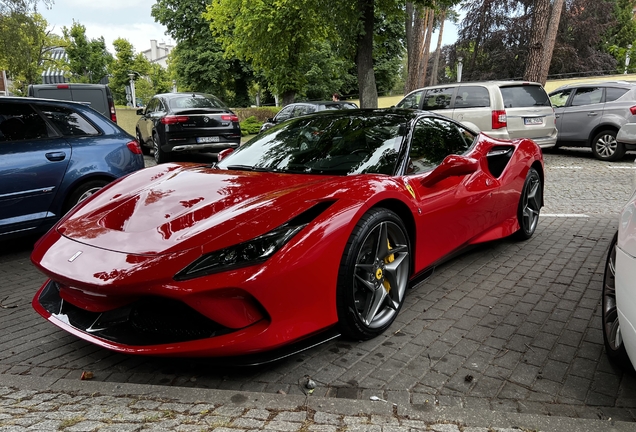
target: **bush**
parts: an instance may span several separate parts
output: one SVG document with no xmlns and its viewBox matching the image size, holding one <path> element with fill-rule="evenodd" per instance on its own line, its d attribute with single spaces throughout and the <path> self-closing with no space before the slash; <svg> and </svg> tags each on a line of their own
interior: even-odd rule
<svg viewBox="0 0 636 432">
<path fill-rule="evenodd" d="M 259 122 L 263 123 L 269 118 L 273 117 L 280 111 L 280 107 L 255 107 L 251 108 L 235 108 L 231 109 L 238 115 L 240 121 L 244 121 L 251 117 L 255 117 Z"/>
<path fill-rule="evenodd" d="M 258 120 L 255 116 L 251 116 L 240 122 L 241 132 L 243 136 L 250 135 L 258 133 L 263 123 Z"/>
</svg>

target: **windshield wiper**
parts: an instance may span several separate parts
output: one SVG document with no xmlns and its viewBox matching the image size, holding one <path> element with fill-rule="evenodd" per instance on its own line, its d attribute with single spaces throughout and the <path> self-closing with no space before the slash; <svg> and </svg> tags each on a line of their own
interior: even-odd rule
<svg viewBox="0 0 636 432">
<path fill-rule="evenodd" d="M 246 171 L 265 172 L 269 172 L 272 170 L 265 168 L 258 167 L 247 165 L 228 165 L 225 169 L 232 170 L 242 170 Z"/>
</svg>

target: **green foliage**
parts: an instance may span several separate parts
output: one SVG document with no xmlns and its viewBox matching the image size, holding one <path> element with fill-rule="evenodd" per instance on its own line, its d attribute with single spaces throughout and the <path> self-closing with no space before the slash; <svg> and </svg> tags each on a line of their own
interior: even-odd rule
<svg viewBox="0 0 636 432">
<path fill-rule="evenodd" d="M 136 81 L 150 73 L 151 67 L 149 62 L 141 53 L 135 54 L 131 43 L 124 38 L 118 38 L 113 43 L 116 53 L 116 58 L 110 65 L 109 69 L 110 73 L 110 80 L 109 84 L 116 104 L 126 105 L 125 88 L 130 82 L 130 74 L 134 75 L 133 79 Z M 144 85 L 143 82 L 141 85 L 142 95 L 144 90 Z"/>
<path fill-rule="evenodd" d="M 258 122 L 262 123 L 266 122 L 268 118 L 272 118 L 280 111 L 280 107 L 253 107 L 249 108 L 233 108 L 233 110 L 237 115 L 239 117 L 240 121 L 244 121 L 250 117 L 254 117 Z"/>
<path fill-rule="evenodd" d="M 113 56 L 108 52 L 104 38 L 93 39 L 89 40 L 86 36 L 86 27 L 74 21 L 70 29 L 66 27 L 62 29 L 65 41 L 65 48 L 68 58 L 68 65 L 71 82 L 94 83 L 99 83 L 108 73 L 108 67 L 113 60 Z"/>
<path fill-rule="evenodd" d="M 41 15 L 34 13 L 13 12 L 6 15 L 0 15 L 0 70 L 7 70 L 14 80 L 14 93 L 24 96 L 28 85 L 41 82 L 42 73 L 51 63 L 48 53 L 54 48 L 60 46 L 61 39 L 47 31 L 47 22 Z"/>
<path fill-rule="evenodd" d="M 246 119 L 240 123 L 241 130 L 242 136 L 244 136 L 258 133 L 260 130 L 261 125 L 262 127 L 263 122 L 259 121 L 255 116 L 251 116 Z"/>
</svg>

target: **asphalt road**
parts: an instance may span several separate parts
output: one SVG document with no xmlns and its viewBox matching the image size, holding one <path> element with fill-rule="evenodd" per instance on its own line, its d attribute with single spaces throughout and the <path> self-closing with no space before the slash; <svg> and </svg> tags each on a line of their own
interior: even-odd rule
<svg viewBox="0 0 636 432">
<path fill-rule="evenodd" d="M 78 379 L 84 370 L 93 373 L 92 383 L 126 384 L 135 383 L 180 387 L 248 391 L 269 394 L 305 395 L 304 380 L 310 377 L 318 384 L 312 395 L 318 397 L 368 400 L 371 395 L 399 404 L 485 409 L 497 412 L 522 413 L 596 419 L 636 420 L 636 373 L 619 369 L 608 361 L 603 349 L 599 307 L 603 268 L 608 245 L 616 229 L 619 210 L 631 193 L 635 168 L 633 154 L 618 163 L 599 163 L 588 152 L 563 150 L 545 155 L 546 169 L 545 207 L 535 237 L 521 244 L 507 239 L 481 246 L 440 267 L 429 280 L 411 290 L 398 319 L 384 335 L 366 342 L 338 339 L 273 364 L 258 367 L 242 368 L 191 360 L 146 358 L 113 353 L 82 341 L 50 325 L 31 309 L 30 300 L 45 278 L 28 261 L 34 238 L 0 242 L 0 374 L 46 379 Z"/>
</svg>

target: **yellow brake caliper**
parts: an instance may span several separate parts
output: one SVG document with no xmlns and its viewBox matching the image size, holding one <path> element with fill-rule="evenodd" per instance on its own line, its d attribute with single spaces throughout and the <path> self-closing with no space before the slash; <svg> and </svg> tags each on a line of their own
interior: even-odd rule
<svg viewBox="0 0 636 432">
<path fill-rule="evenodd" d="M 387 264 L 392 263 L 395 259 L 395 258 L 394 254 L 390 254 L 389 256 L 384 259 L 384 263 Z M 383 285 L 384 286 L 386 291 L 388 292 L 391 290 L 391 286 L 389 282 L 385 279 L 384 278 Z M 388 239 L 387 238 L 388 249 L 392 251 L 392 248 Z"/>
</svg>

